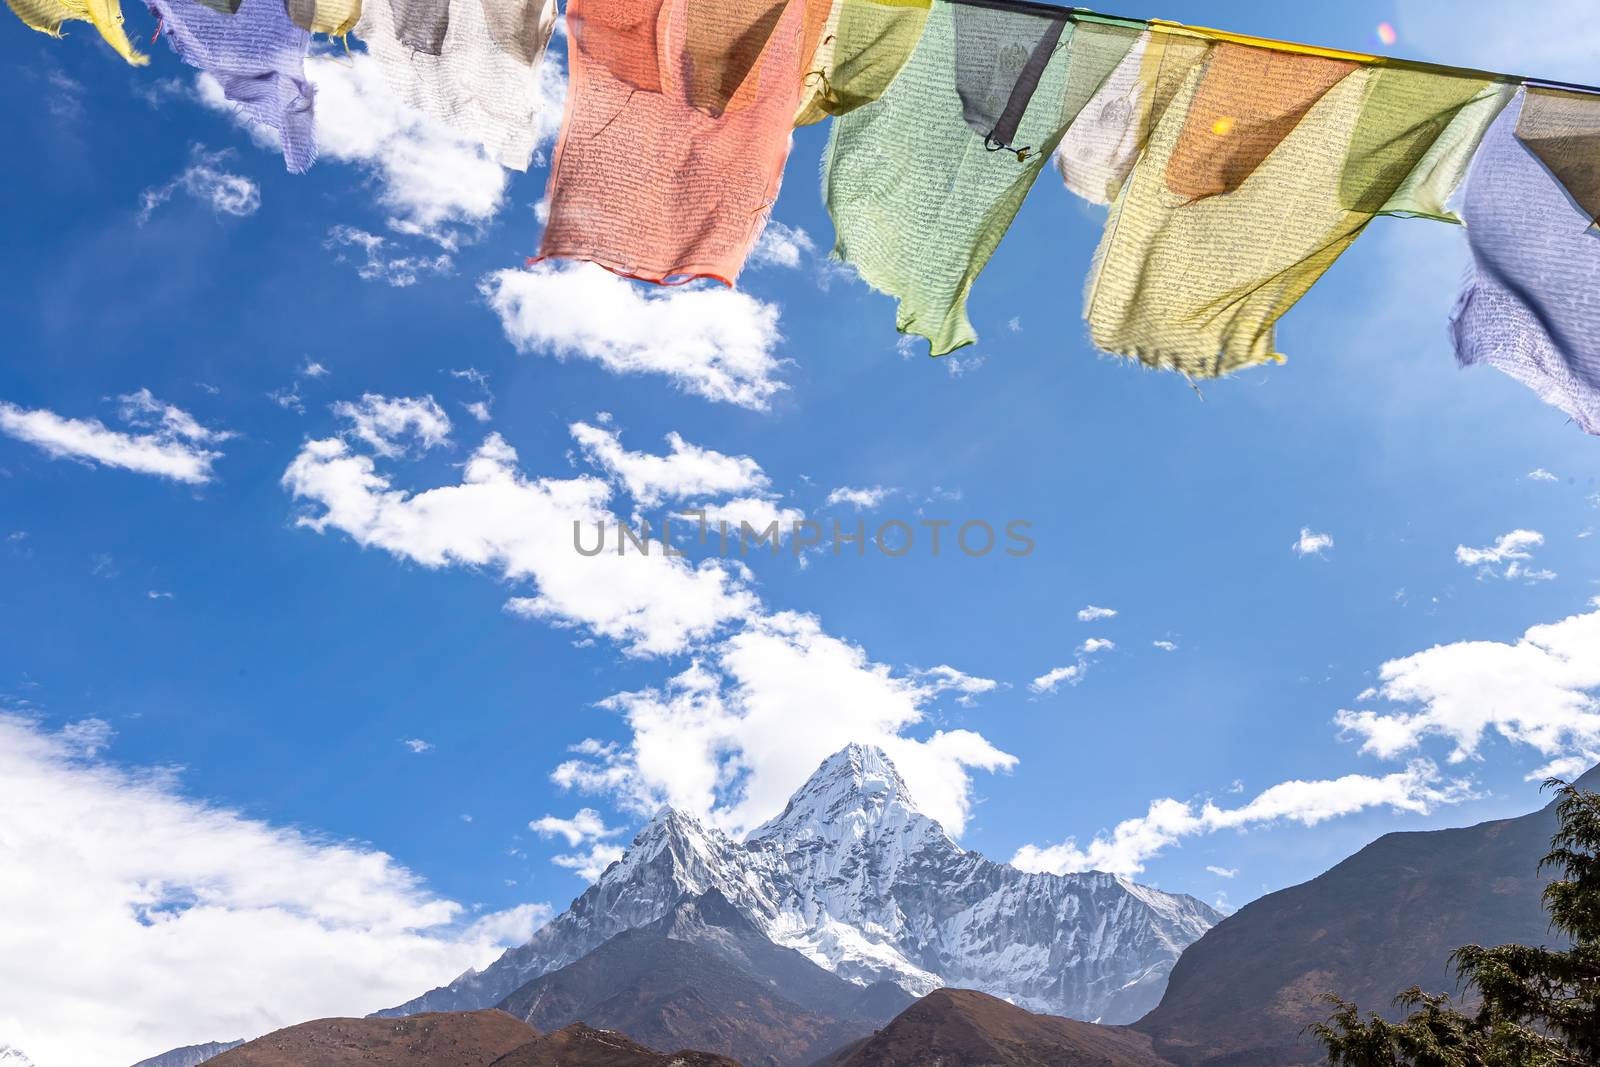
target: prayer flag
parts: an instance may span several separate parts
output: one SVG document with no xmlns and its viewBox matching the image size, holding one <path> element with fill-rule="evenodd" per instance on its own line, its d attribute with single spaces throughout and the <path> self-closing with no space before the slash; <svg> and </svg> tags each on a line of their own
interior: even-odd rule
<svg viewBox="0 0 1600 1067">
<path fill-rule="evenodd" d="M 1579 173 L 1576 190 L 1564 184 L 1562 172 L 1575 160 L 1550 144 L 1551 117 L 1558 117 L 1561 128 L 1583 137 L 1600 123 L 1600 96 L 1527 88 L 1519 107 L 1508 108 L 1487 134 L 1473 162 L 1461 205 L 1473 266 L 1451 317 L 1451 333 L 1460 364 L 1486 363 L 1522 382 L 1547 402 L 1566 412 L 1587 433 L 1600 435 L 1600 233 L 1592 225 L 1592 209 L 1579 198 L 1594 188 L 1589 173 Z"/>
<path fill-rule="evenodd" d="M 544 98 L 538 69 L 556 20 L 556 0 L 367 0 L 355 30 L 377 61 L 387 83 L 400 101 L 481 143 L 492 158 L 510 169 L 526 170 L 533 155 Z M 359 0 L 339 0 L 358 7 Z"/>
<path fill-rule="evenodd" d="M 570 78 L 566 113 L 551 169 L 548 215 L 540 256 L 593 261 L 619 274 L 660 283 L 708 276 L 732 285 L 760 232 L 778 192 L 793 126 L 831 5 L 830 0 L 571 0 L 567 8 Z"/>
<path fill-rule="evenodd" d="M 118 0 L 7 0 L 8 5 L 18 18 L 31 28 L 55 37 L 62 36 L 61 25 L 67 21 L 86 21 L 94 26 L 109 45 L 131 65 L 145 65 L 149 57 L 134 48 L 124 30 L 122 13 Z"/>
<path fill-rule="evenodd" d="M 1295 46 L 1287 47 L 1168 24 L 1154 25 L 1141 72 L 1141 94 L 1158 108 L 1146 145 L 1111 210 L 1087 288 L 1085 313 L 1096 347 L 1198 377 L 1217 376 L 1275 358 L 1273 326 L 1379 213 L 1451 218 L 1444 203 L 1463 176 L 1475 145 L 1514 89 L 1491 76 Z"/>
<path fill-rule="evenodd" d="M 929 339 L 931 354 L 940 355 L 977 340 L 965 310 L 970 287 L 995 250 L 1070 121 L 1137 41 L 1143 25 L 1115 20 L 1075 19 L 1070 11 L 1002 0 L 936 0 L 916 51 L 881 97 L 836 120 L 824 159 L 823 193 L 837 233 L 836 256 L 855 266 L 868 284 L 898 299 L 897 328 Z"/>
<path fill-rule="evenodd" d="M 304 63 L 309 43 L 309 32 L 291 21 L 283 0 L 242 0 L 235 12 L 220 11 L 197 0 L 149 0 L 150 8 L 161 19 L 161 31 L 182 60 L 215 78 L 225 95 L 250 121 L 277 131 L 287 167 L 292 172 L 303 172 L 313 163 L 316 153 L 313 119 L 314 89 L 305 76 Z"/>
<path fill-rule="evenodd" d="M 795 120 L 796 127 L 818 122 L 829 116 L 839 116 L 880 97 L 912 53 L 922 33 L 932 0 L 836 0 L 829 12 L 813 64 L 805 73 L 806 97 Z"/>
</svg>

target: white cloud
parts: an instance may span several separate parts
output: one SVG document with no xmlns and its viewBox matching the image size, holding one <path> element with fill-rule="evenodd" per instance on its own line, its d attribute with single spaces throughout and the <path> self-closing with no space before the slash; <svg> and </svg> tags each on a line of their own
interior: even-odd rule
<svg viewBox="0 0 1600 1067">
<path fill-rule="evenodd" d="M 1152 643 L 1153 647 L 1168 652 L 1172 652 L 1177 651 L 1179 647 L 1176 643 L 1169 640 L 1154 640 Z"/>
<path fill-rule="evenodd" d="M 1012 864 L 1024 870 L 1064 873 L 1094 869 L 1131 877 L 1143 871 L 1146 862 L 1185 838 L 1230 829 L 1240 830 L 1289 822 L 1307 826 L 1375 807 L 1386 807 L 1394 811 L 1426 814 L 1438 805 L 1458 802 L 1472 795 L 1465 781 L 1441 781 L 1437 768 L 1427 760 L 1414 760 L 1403 770 L 1382 777 L 1353 774 L 1330 780 L 1290 780 L 1268 788 L 1242 807 L 1219 809 L 1212 801 L 1184 802 L 1169 798 L 1153 801 L 1145 816 L 1125 820 L 1080 848 L 1074 839 L 1046 847 L 1025 844 L 1013 857 Z"/>
<path fill-rule="evenodd" d="M 648 290 L 590 263 L 561 263 L 498 271 L 484 278 L 479 289 L 500 320 L 506 336 L 518 350 L 592 360 L 614 374 L 663 374 L 684 391 L 712 400 L 764 411 L 784 385 L 776 379 L 782 363 L 772 354 L 779 343 L 778 308 L 737 290 L 699 285 Z"/>
<path fill-rule="evenodd" d="M 1497 538 L 1493 545 L 1481 548 L 1471 548 L 1459 544 L 1455 551 L 1455 559 L 1464 566 L 1479 568 L 1480 576 L 1495 575 L 1509 579 L 1521 578 L 1529 582 L 1555 579 L 1558 575 L 1546 569 L 1534 569 L 1525 565 L 1532 559 L 1531 549 L 1542 546 L 1545 539 L 1540 532 L 1523 529 L 1516 529 Z M 1497 571 L 1496 566 L 1505 563 L 1505 569 Z"/>
<path fill-rule="evenodd" d="M 1231 879 L 1237 876 L 1239 870 L 1235 868 L 1228 868 L 1212 865 L 1206 865 L 1205 870 L 1212 874 L 1225 879 Z"/>
<path fill-rule="evenodd" d="M 422 754 L 432 750 L 435 747 L 429 742 L 419 738 L 402 739 L 402 744 L 414 754 Z"/>
<path fill-rule="evenodd" d="M 606 843 L 606 839 L 613 837 L 622 832 L 619 828 L 607 827 L 599 813 L 591 808 L 582 808 L 570 820 L 548 815 L 530 822 L 529 827 L 545 837 L 558 836 L 565 840 L 569 848 L 590 847 L 574 853 L 553 855 L 551 862 L 556 866 L 572 870 L 587 881 L 595 881 L 609 864 L 622 858 L 624 850 L 620 845 Z"/>
<path fill-rule="evenodd" d="M 323 246 L 336 251 L 336 260 L 345 261 L 343 249 L 352 248 L 360 251 L 365 258 L 356 265 L 357 275 L 364 280 L 381 280 L 392 287 L 405 288 L 415 284 L 422 274 L 448 274 L 453 268 L 453 260 L 447 251 L 430 256 L 425 254 L 392 254 L 388 250 L 393 244 L 386 238 L 348 225 L 338 224 L 329 230 Z"/>
<path fill-rule="evenodd" d="M 859 510 L 865 510 L 877 508 L 893 490 L 880 486 L 858 488 L 842 487 L 833 489 L 826 499 L 826 506 L 835 506 L 841 504 L 848 504 Z"/>
<path fill-rule="evenodd" d="M 1089 605 L 1078 611 L 1077 617 L 1080 622 L 1091 622 L 1116 617 L 1119 613 L 1114 609 L 1093 605 Z"/>
<path fill-rule="evenodd" d="M 614 795 L 626 810 L 647 815 L 666 802 L 737 832 L 774 815 L 822 759 L 850 742 L 879 743 L 894 759 L 927 812 L 960 834 L 972 806 L 970 770 L 1009 768 L 1016 760 L 970 730 L 923 733 L 926 706 L 940 691 L 981 692 L 991 684 L 946 667 L 904 677 L 869 659 L 863 649 L 825 632 L 814 616 L 766 612 L 735 564 L 617 551 L 616 516 L 607 509 L 612 487 L 598 477 L 537 478 L 521 473 L 515 452 L 492 433 L 466 463 L 461 483 L 412 493 L 396 487 L 374 462 L 337 439 L 309 440 L 284 475 L 283 485 L 315 508 L 298 521 L 312 530 L 342 530 L 357 542 L 429 567 L 452 565 L 479 568 L 510 583 L 533 582 L 536 593 L 510 600 L 510 611 L 619 641 L 634 655 L 692 652 L 696 660 L 662 687 L 615 695 L 603 705 L 623 715 L 633 734 L 625 744 L 586 743 L 551 775 L 558 785 Z M 592 544 L 596 522 L 606 524 L 605 550 L 591 558 L 576 555 L 573 523 L 580 523 L 585 548 Z"/>
<path fill-rule="evenodd" d="M 326 366 L 315 360 L 307 359 L 301 367 L 299 372 L 300 376 L 315 379 L 327 376 L 330 372 Z"/>
<path fill-rule="evenodd" d="M 1558 476 L 1542 468 L 1538 468 L 1530 472 L 1526 476 L 1528 480 L 1548 482 L 1556 482 L 1560 480 Z"/>
<path fill-rule="evenodd" d="M 56 739 L 62 750 L 76 757 L 93 758 L 108 747 L 115 735 L 115 729 L 103 719 L 91 717 L 64 725 L 56 734 Z"/>
<path fill-rule="evenodd" d="M 321 159 L 357 164 L 372 173 L 379 183 L 378 205 L 389 212 L 388 225 L 399 232 L 427 237 L 449 250 L 457 246 L 465 231 L 474 236 L 501 210 L 507 186 L 507 173 L 471 140 L 407 107 L 389 88 L 375 60 L 363 53 L 334 59 L 312 59 L 306 71 L 316 90 L 318 152 Z"/>
<path fill-rule="evenodd" d="M 552 864 L 572 870 L 587 882 L 592 882 L 599 878 L 606 868 L 623 857 L 625 849 L 621 846 L 596 843 L 583 852 L 571 854 L 558 854 L 552 857 Z"/>
<path fill-rule="evenodd" d="M 148 188 L 141 193 L 140 222 L 147 222 L 156 209 L 168 202 L 176 192 L 182 191 L 192 198 L 208 205 L 215 214 L 246 217 L 254 214 L 261 206 L 260 187 L 249 178 L 221 169 L 221 165 L 235 154 L 230 150 L 207 152 L 202 146 L 193 146 L 190 163 L 182 172 L 165 185 Z"/>
<path fill-rule="evenodd" d="M 469 382 L 476 386 L 483 394 L 480 400 L 462 403 L 466 410 L 478 421 L 484 423 L 492 420 L 491 408 L 494 398 L 487 375 L 473 367 L 452 369 L 448 372 L 452 377 Z"/>
<path fill-rule="evenodd" d="M 488 568 L 510 583 L 534 582 L 535 595 L 512 598 L 507 608 L 520 615 L 583 628 L 625 644 L 636 654 L 674 653 L 754 609 L 757 600 L 730 572 L 711 560 L 696 567 L 679 558 L 617 554 L 617 518 L 605 506 L 611 492 L 605 481 L 587 476 L 567 480 L 525 477 L 518 469 L 516 452 L 497 434 L 490 434 L 467 462 L 461 483 L 414 493 L 395 488 L 370 457 L 354 453 L 339 439 L 309 440 L 284 474 L 283 485 L 296 496 L 320 507 L 319 513 L 302 516 L 298 524 L 317 531 L 340 530 L 365 547 L 376 547 L 430 568 L 451 565 Z M 575 523 L 582 527 L 585 547 L 597 524 L 604 524 L 606 550 L 592 557 L 579 556 L 574 546 Z"/>
<path fill-rule="evenodd" d="M 1081 661 L 1077 663 L 1056 667 L 1037 677 L 1030 684 L 1030 689 L 1037 694 L 1054 693 L 1063 682 L 1075 686 L 1080 683 L 1086 670 L 1086 663 Z"/>
<path fill-rule="evenodd" d="M 1054 694 L 1062 684 L 1077 686 L 1083 680 L 1092 661 L 1089 657 L 1102 652 L 1115 650 L 1114 641 L 1102 638 L 1088 638 L 1076 651 L 1076 662 L 1054 668 L 1032 680 L 1029 687 L 1035 695 Z M 1084 618 L 1087 612 L 1102 612 L 1092 618 L 1105 618 L 1108 609 L 1090 607 L 1079 613 L 1079 618 Z"/>
<path fill-rule="evenodd" d="M 581 808 L 571 819 L 563 819 L 549 814 L 529 822 L 529 828 L 546 837 L 559 836 L 566 840 L 569 847 L 576 847 L 582 844 L 615 836 L 622 831 L 618 828 L 607 827 L 600 813 L 594 808 Z"/>
<path fill-rule="evenodd" d="M 351 424 L 350 432 L 370 447 L 377 455 L 390 458 L 402 455 L 405 450 L 404 441 L 413 437 L 420 448 L 429 449 L 446 443 L 452 425 L 444 412 L 431 396 L 419 398 L 391 398 L 367 392 L 357 402 L 339 401 L 331 409 L 337 417 L 348 420 Z"/>
<path fill-rule="evenodd" d="M 452 251 L 465 239 L 474 238 L 504 205 L 508 174 L 471 140 L 406 106 L 389 88 L 375 60 L 366 53 L 314 57 L 306 63 L 306 73 L 315 88 L 318 151 L 321 161 L 355 164 L 372 175 L 377 185 L 377 206 L 388 214 L 387 224 L 397 232 L 424 237 Z M 207 106 L 237 118 L 237 105 L 227 100 L 215 79 L 203 73 L 197 80 L 199 100 Z M 276 132 L 253 126 L 250 133 L 262 145 L 277 148 Z"/>
<path fill-rule="evenodd" d="M 792 536 L 797 524 L 804 520 L 804 514 L 797 509 L 784 507 L 769 497 L 739 497 L 731 500 L 704 504 L 698 510 L 704 510 L 708 543 L 712 537 L 720 537 L 721 523 L 726 525 L 731 554 L 733 545 L 740 544 L 739 554 L 755 553 L 764 550 L 758 542 L 776 523 L 776 543 L 781 543 L 783 538 Z M 690 516 L 686 521 L 699 534 L 698 516 Z M 775 555 L 777 549 L 765 549 Z M 747 525 L 750 533 L 744 532 Z"/>
<path fill-rule="evenodd" d="M 747 456 L 731 456 L 688 443 L 678 433 L 669 433 L 666 438 L 670 451 L 666 456 L 628 451 L 622 445 L 617 431 L 580 422 L 570 425 L 570 432 L 591 462 L 619 478 L 635 502 L 642 507 L 654 507 L 666 500 L 679 500 L 745 493 L 766 493 L 771 483 L 755 460 Z"/>
<path fill-rule="evenodd" d="M 163 477 L 190 484 L 202 484 L 212 481 L 212 465 L 222 454 L 201 446 L 227 441 L 233 434 L 204 427 L 189 413 L 156 400 L 146 388 L 120 398 L 121 419 L 142 433 L 111 430 L 97 419 L 70 419 L 43 409 L 28 410 L 0 400 L 0 432 L 38 447 L 53 458 L 66 458 Z"/>
<path fill-rule="evenodd" d="M 1447 737 L 1455 746 L 1449 758 L 1454 763 L 1476 756 L 1486 734 L 1492 732 L 1513 743 L 1528 746 L 1546 758 L 1582 756 L 1593 763 L 1600 742 L 1600 614 L 1599 610 L 1531 628 L 1514 642 L 1464 641 L 1435 647 L 1382 665 L 1378 687 L 1362 698 L 1416 706 L 1412 711 L 1341 710 L 1335 718 L 1341 729 L 1362 740 L 1361 750 L 1387 759 L 1417 748 L 1425 737 Z"/>
<path fill-rule="evenodd" d="M 250 1037 L 309 1018 L 366 1014 L 488 962 L 506 945 L 523 942 L 550 913 L 545 905 L 526 905 L 469 922 L 460 905 L 431 893 L 415 875 L 378 850 L 276 826 L 185 796 L 171 771 L 125 768 L 87 758 L 79 738 L 50 732 L 16 716 L 0 716 L 0 809 L 6 812 L 6 831 L 0 838 L 1 959 L 28 961 L 25 968 L 0 968 L 0 1034 L 43 1066 L 129 1063 L 172 1047 L 214 1037 Z"/>
<path fill-rule="evenodd" d="M 623 804 L 644 815 L 667 803 L 738 834 L 779 813 L 790 795 L 824 758 L 853 741 L 879 745 L 894 761 L 922 809 L 958 836 L 963 830 L 972 808 L 970 769 L 1007 770 L 1017 761 L 971 730 L 937 731 L 922 741 L 907 734 L 922 722 L 933 688 L 871 661 L 861 648 L 824 632 L 814 616 L 780 612 L 754 621 L 661 687 L 618 694 L 602 705 L 623 715 L 634 734 L 627 747 L 590 742 L 580 759 L 565 761 L 551 776 L 558 785 L 617 795 Z"/>
<path fill-rule="evenodd" d="M 967 674 L 945 663 L 932 668 L 914 671 L 914 676 L 926 689 L 929 696 L 935 696 L 951 690 L 957 694 L 957 702 L 965 706 L 972 706 L 976 697 L 996 690 L 1000 685 L 999 681 Z"/>
<path fill-rule="evenodd" d="M 1299 538 L 1292 547 L 1295 552 L 1302 557 L 1309 556 L 1320 556 L 1329 549 L 1334 548 L 1334 540 L 1331 534 L 1314 532 L 1308 527 L 1302 527 Z"/>
<path fill-rule="evenodd" d="M 799 268 L 806 257 L 815 253 L 815 244 L 805 230 L 772 220 L 767 223 L 748 257 L 747 266 L 753 268 L 772 266 L 793 269 Z"/>
<path fill-rule="evenodd" d="M 271 391 L 266 396 L 279 407 L 297 414 L 303 414 L 305 409 L 303 397 L 299 393 L 297 385 L 278 388 Z"/>
</svg>

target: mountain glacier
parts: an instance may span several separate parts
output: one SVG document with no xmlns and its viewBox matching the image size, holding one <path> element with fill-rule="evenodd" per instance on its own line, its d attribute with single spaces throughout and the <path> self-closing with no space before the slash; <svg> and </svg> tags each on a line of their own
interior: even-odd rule
<svg viewBox="0 0 1600 1067">
<path fill-rule="evenodd" d="M 491 1007 L 531 979 L 575 961 L 619 933 L 654 922 L 683 898 L 716 889 L 770 939 L 859 984 L 888 979 L 918 997 L 942 986 L 976 988 L 1036 1011 L 1110 1023 L 1130 1022 L 1156 1005 L 1179 953 L 1222 917 L 1214 909 L 1189 896 L 1166 893 L 1100 872 L 1063 875 L 1025 872 L 958 847 L 941 826 L 918 809 L 892 763 L 874 746 L 851 745 L 825 760 L 779 815 L 738 842 L 673 808 L 664 808 L 641 830 L 625 854 L 562 914 L 491 965 L 379 1015 Z"/>
</svg>

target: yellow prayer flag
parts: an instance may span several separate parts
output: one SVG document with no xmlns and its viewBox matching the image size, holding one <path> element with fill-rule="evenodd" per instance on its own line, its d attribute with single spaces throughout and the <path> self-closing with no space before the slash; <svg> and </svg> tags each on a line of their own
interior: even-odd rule
<svg viewBox="0 0 1600 1067">
<path fill-rule="evenodd" d="M 1448 217 L 1444 202 L 1463 177 L 1474 147 L 1509 96 L 1509 86 L 1482 73 L 1421 68 L 1324 50 L 1267 48 L 1160 26 L 1153 29 L 1141 75 L 1141 91 L 1152 114 L 1148 143 L 1112 208 L 1087 287 L 1085 315 L 1096 347 L 1198 377 L 1217 376 L 1275 358 L 1273 326 L 1379 213 Z M 1179 38 L 1191 43 L 1176 51 L 1185 61 L 1171 63 Z M 1206 55 L 1197 62 L 1192 42 L 1201 42 Z"/>
<path fill-rule="evenodd" d="M 55 37 L 62 36 L 61 25 L 67 21 L 84 21 L 92 23 L 109 45 L 131 65 L 139 66 L 148 63 L 148 56 L 135 50 L 123 27 L 123 17 L 118 0 L 7 0 L 8 6 L 29 27 Z"/>
</svg>

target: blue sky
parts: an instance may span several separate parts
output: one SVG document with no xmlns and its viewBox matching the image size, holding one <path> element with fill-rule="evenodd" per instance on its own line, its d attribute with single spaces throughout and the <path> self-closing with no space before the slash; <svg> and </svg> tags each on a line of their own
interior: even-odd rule
<svg viewBox="0 0 1600 1067">
<path fill-rule="evenodd" d="M 0 1036 L 48 1067 L 263 1031 L 310 1015 L 369 1012 L 451 977 L 565 902 L 660 800 L 680 801 L 735 833 L 769 816 L 825 752 L 852 738 L 886 743 L 926 805 L 984 854 L 1053 870 L 1099 865 L 1231 907 L 1316 874 L 1378 835 L 1520 813 L 1540 803 L 1530 773 L 1598 751 L 1600 452 L 1561 415 L 1501 374 L 1455 369 L 1444 329 L 1465 255 L 1459 232 L 1434 222 L 1381 220 L 1281 324 L 1286 363 L 1199 387 L 1098 356 L 1085 344 L 1078 297 L 1102 216 L 1045 174 L 973 295 L 980 344 L 937 362 L 897 343 L 891 303 L 825 261 L 832 234 L 814 179 L 825 128 L 798 132 L 766 257 L 732 293 L 703 288 L 661 295 L 588 271 L 529 273 L 545 172 L 505 173 L 460 140 L 388 104 L 359 59 L 317 58 L 323 161 L 294 177 L 159 44 L 148 69 L 128 70 L 82 25 L 58 42 L 13 25 L 0 38 L 12 165 L 3 172 L 7 335 L 0 377 L 0 683 L 16 833 L 0 959 L 33 958 L 26 977 L 0 972 Z M 1036 548 L 1027 557 L 785 551 L 728 565 L 583 558 L 570 550 L 570 518 L 731 501 L 754 513 L 832 522 L 1027 521 Z M 1401 54 L 1593 82 L 1573 33 L 1479 39 L 1477 17 L 1446 23 L 1435 5 L 1173 5 L 1161 16 L 1357 49 L 1393 22 Z M 132 983 L 142 990 L 89 1031 L 66 1036 L 60 1020 Z M 275 976 L 318 974 L 289 992 Z M 113 957 L 87 977 L 86 951 Z"/>
</svg>

